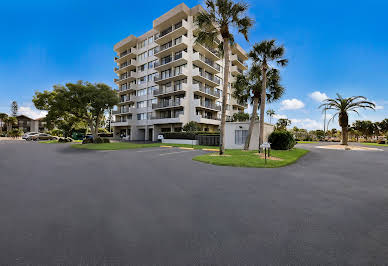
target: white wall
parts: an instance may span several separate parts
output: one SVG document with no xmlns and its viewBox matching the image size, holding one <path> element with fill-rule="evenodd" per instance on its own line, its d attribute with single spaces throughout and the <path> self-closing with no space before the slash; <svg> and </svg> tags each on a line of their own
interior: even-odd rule
<svg viewBox="0 0 388 266">
<path fill-rule="evenodd" d="M 243 149 L 244 145 L 245 144 L 235 144 L 235 131 L 238 130 L 248 130 L 249 128 L 249 121 L 245 122 L 227 122 L 225 126 L 225 148 L 228 149 Z M 259 143 L 259 122 L 255 122 L 255 124 L 253 130 L 251 141 L 249 149 L 254 150 L 258 149 Z M 264 129 L 264 142 L 268 141 L 268 136 L 273 132 L 274 128 L 274 126 L 270 124 L 266 123 L 265 122 Z"/>
</svg>

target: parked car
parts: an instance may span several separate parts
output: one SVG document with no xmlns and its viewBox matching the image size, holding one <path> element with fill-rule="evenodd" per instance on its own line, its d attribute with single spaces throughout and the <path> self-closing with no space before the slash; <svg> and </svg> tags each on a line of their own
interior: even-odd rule
<svg viewBox="0 0 388 266">
<path fill-rule="evenodd" d="M 29 132 L 25 133 L 22 137 L 22 139 L 27 139 L 28 137 L 33 136 L 39 134 L 39 132 Z"/>
<path fill-rule="evenodd" d="M 25 139 L 28 141 L 32 141 L 49 140 L 54 140 L 58 138 L 49 134 L 44 133 L 40 133 L 35 135 L 30 136 L 27 138 Z"/>
</svg>

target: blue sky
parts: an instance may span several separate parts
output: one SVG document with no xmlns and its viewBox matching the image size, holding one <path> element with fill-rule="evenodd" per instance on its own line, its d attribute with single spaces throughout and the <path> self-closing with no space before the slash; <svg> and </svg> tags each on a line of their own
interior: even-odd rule
<svg viewBox="0 0 388 266">
<path fill-rule="evenodd" d="M 331 1 L 293 1 L 285 0 L 257 1 L 247 0 L 251 7 L 249 12 L 256 22 L 250 34 L 250 44 L 237 37 L 242 47 L 248 50 L 253 43 L 266 39 L 275 38 L 286 47 L 290 63 L 282 72 L 282 82 L 286 89 L 286 93 L 282 100 L 271 106 L 279 116 L 292 119 L 293 125 L 310 129 L 322 128 L 322 115 L 317 108 L 320 99 L 326 96 L 333 97 L 338 92 L 344 96 L 365 95 L 379 106 L 377 111 L 363 111 L 358 119 L 369 119 L 375 121 L 388 117 L 388 23 L 386 19 L 387 1 L 359 1 L 355 0 Z M 55 84 L 83 80 L 94 82 L 104 82 L 114 87 L 113 56 L 113 45 L 130 34 L 140 35 L 151 28 L 153 20 L 183 1 L 153 1 L 149 0 L 137 1 L 83 1 L 79 0 L 55 1 L 30 1 L 26 0 L 14 1 L 2 0 L 0 6 L 0 112 L 9 112 L 11 101 L 16 99 L 23 113 L 35 116 L 42 115 L 33 108 L 31 101 L 35 91 L 49 89 Z M 190 8 L 203 1 L 184 1 Z"/>
</svg>

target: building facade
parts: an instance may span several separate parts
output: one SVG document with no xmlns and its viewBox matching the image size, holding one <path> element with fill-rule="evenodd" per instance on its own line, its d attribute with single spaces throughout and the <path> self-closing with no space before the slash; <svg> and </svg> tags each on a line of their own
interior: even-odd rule
<svg viewBox="0 0 388 266">
<path fill-rule="evenodd" d="M 191 121 L 198 122 L 204 131 L 217 131 L 220 124 L 222 98 L 223 72 L 224 68 L 223 61 L 213 49 L 219 44 L 215 42 L 213 47 L 206 47 L 195 42 L 198 29 L 194 22 L 194 18 L 198 12 L 205 10 L 199 5 L 189 9 L 185 4 L 181 4 L 153 21 L 153 28 L 140 37 L 130 36 L 121 41 L 114 46 L 114 51 L 118 54 L 114 59 L 117 65 L 114 70 L 118 77 L 114 80 L 118 87 L 120 102 L 113 114 L 115 118 L 112 124 L 114 131 L 114 137 L 126 137 L 131 140 L 156 140 L 158 134 L 162 132 L 178 132 L 182 130 L 182 126 Z M 243 72 L 247 67 L 244 61 L 248 59 L 247 53 L 237 44 L 232 47 L 230 56 L 231 62 L 231 74 L 228 80 L 232 83 L 236 75 Z M 237 112 L 243 112 L 245 107 L 239 104 L 231 95 L 231 86 L 229 86 L 226 115 L 230 117 Z"/>
</svg>

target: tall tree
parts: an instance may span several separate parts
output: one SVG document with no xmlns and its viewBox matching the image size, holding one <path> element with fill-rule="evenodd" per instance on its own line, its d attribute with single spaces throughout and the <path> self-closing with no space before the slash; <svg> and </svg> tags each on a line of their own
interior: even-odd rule
<svg viewBox="0 0 388 266">
<path fill-rule="evenodd" d="M 272 123 L 272 118 L 275 114 L 275 111 L 273 109 L 269 109 L 269 111 L 268 109 L 266 113 L 267 115 L 268 117 L 269 115 L 270 123 L 271 125 Z"/>
<path fill-rule="evenodd" d="M 257 118 L 258 107 L 262 105 L 261 101 L 262 87 L 262 73 L 260 70 L 260 66 L 254 64 L 249 70 L 246 76 L 241 75 L 237 76 L 236 81 L 232 85 L 234 88 L 233 96 L 242 104 L 247 104 L 248 102 L 253 105 L 252 110 L 248 132 L 246 140 L 244 147 L 245 150 L 248 150 L 251 141 L 254 124 Z M 284 93 L 285 88 L 280 85 L 280 80 L 279 71 L 276 69 L 272 69 L 266 73 L 268 82 L 266 82 L 267 87 L 264 91 L 266 95 L 265 99 L 269 102 L 273 102 L 281 98 Z"/>
<path fill-rule="evenodd" d="M 55 85 L 53 91 L 36 92 L 33 101 L 37 110 L 48 110 L 47 119 L 57 123 L 62 120 L 70 121 L 74 123 L 83 122 L 87 123 L 94 137 L 98 137 L 98 129 L 101 125 L 105 111 L 113 107 L 118 104 L 119 100 L 115 92 L 107 85 L 102 83 L 92 84 L 92 83 L 80 81 L 76 83 L 68 83 L 64 86 L 60 85 Z"/>
<path fill-rule="evenodd" d="M 342 145 L 347 145 L 348 141 L 348 130 L 349 124 L 348 126 L 349 121 L 348 112 L 354 112 L 359 114 L 357 110 L 361 108 L 366 109 L 368 108 L 374 110 L 375 104 L 369 101 L 367 101 L 366 97 L 362 96 L 353 96 L 348 98 L 344 98 L 339 94 L 337 92 L 337 98 L 329 99 L 324 100 L 324 103 L 319 106 L 319 108 L 323 108 L 323 110 L 334 110 L 335 112 L 330 120 L 332 120 L 338 116 L 339 125 L 342 129 Z"/>
<path fill-rule="evenodd" d="M 287 128 L 287 126 L 291 125 L 292 122 L 290 121 L 292 120 L 280 118 L 276 124 L 276 129 L 279 130 L 286 130 Z"/>
<path fill-rule="evenodd" d="M 260 126 L 259 145 L 263 144 L 264 136 L 264 125 L 265 103 L 267 83 L 267 72 L 272 70 L 276 70 L 275 65 L 283 67 L 288 64 L 288 59 L 283 58 L 285 51 L 284 46 L 277 46 L 274 40 L 266 40 L 256 44 L 255 44 L 249 54 L 250 57 L 256 65 L 260 66 L 261 74 L 263 78 L 262 81 L 261 102 L 260 109 Z"/>
<path fill-rule="evenodd" d="M 13 101 L 11 104 L 11 115 L 14 117 L 16 117 L 18 112 L 18 105 L 16 101 Z"/>
<path fill-rule="evenodd" d="M 208 46 L 212 46 L 220 33 L 222 40 L 219 46 L 219 51 L 224 55 L 224 71 L 222 101 L 221 121 L 220 130 L 220 156 L 224 153 L 225 146 L 224 135 L 225 130 L 227 99 L 229 82 L 230 68 L 230 48 L 234 43 L 234 36 L 232 32 L 236 30 L 243 35 L 248 42 L 248 32 L 252 25 L 253 21 L 250 17 L 246 16 L 246 11 L 248 10 L 248 6 L 243 3 L 235 3 L 230 0 L 206 0 L 206 4 L 207 10 L 199 13 L 195 20 L 199 30 L 196 42 Z"/>
<path fill-rule="evenodd" d="M 16 126 L 18 122 L 17 118 L 13 116 L 10 116 L 6 117 L 4 121 L 7 127 L 7 131 L 11 131 L 14 125 L 15 126 Z"/>
</svg>

